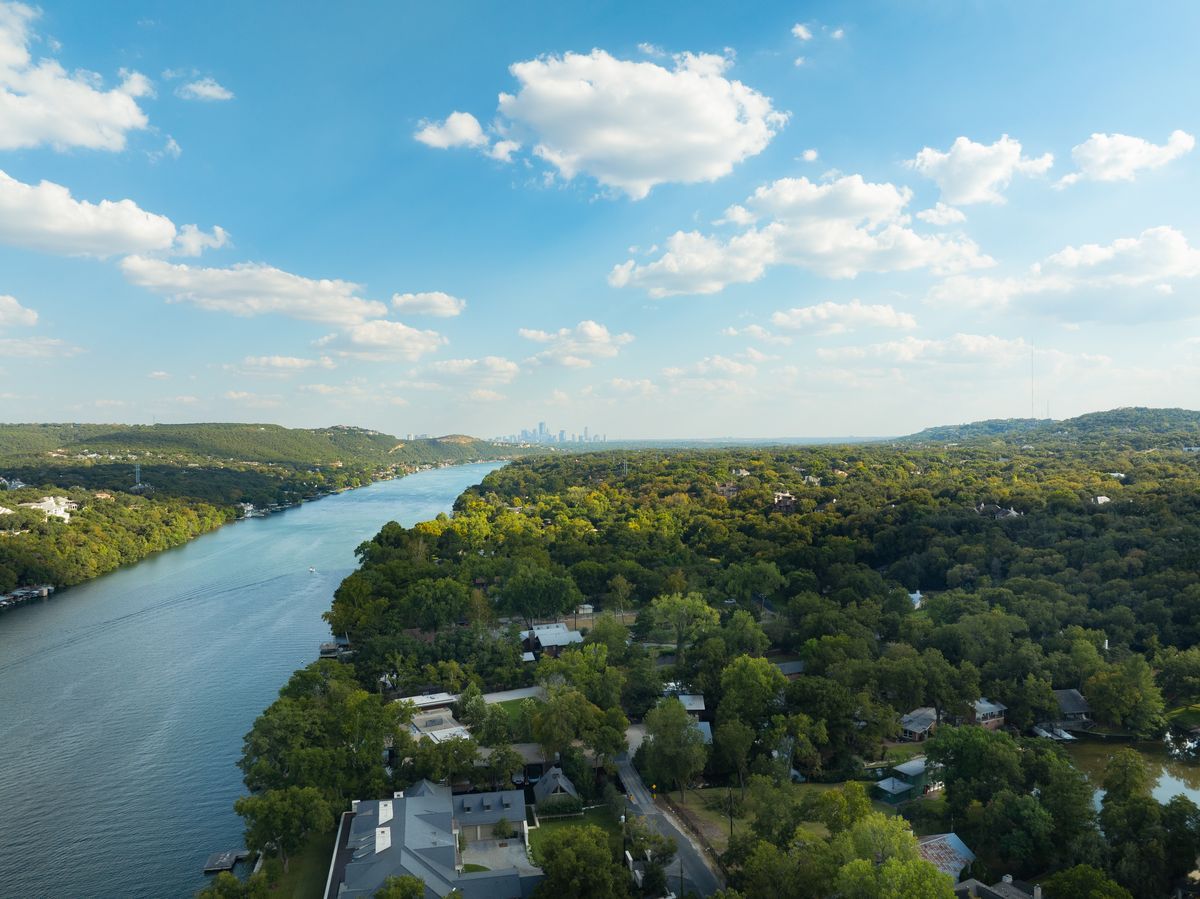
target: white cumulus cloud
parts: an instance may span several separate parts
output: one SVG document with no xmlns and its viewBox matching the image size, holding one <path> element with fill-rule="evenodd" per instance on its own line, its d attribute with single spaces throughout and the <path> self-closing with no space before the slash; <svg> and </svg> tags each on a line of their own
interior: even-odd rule
<svg viewBox="0 0 1200 899">
<path fill-rule="evenodd" d="M 910 314 L 898 311 L 890 305 L 864 304 L 856 298 L 847 303 L 828 302 L 776 312 L 772 315 L 771 322 L 778 328 L 791 331 L 813 331 L 820 334 L 832 334 L 843 333 L 863 328 L 878 328 L 908 330 L 916 327 L 916 319 Z"/>
<path fill-rule="evenodd" d="M 517 363 L 503 357 L 489 356 L 481 359 L 470 358 L 441 360 L 428 364 L 428 371 L 436 374 L 467 378 L 481 384 L 508 384 L 521 372 Z"/>
<path fill-rule="evenodd" d="M 394 294 L 392 300 L 394 308 L 404 313 L 426 315 L 437 317 L 453 317 L 462 313 L 466 306 L 466 301 L 440 291 L 429 292 Z"/>
<path fill-rule="evenodd" d="M 80 70 L 69 73 L 54 59 L 34 60 L 29 47 L 35 37 L 30 27 L 40 13 L 24 3 L 0 2 L 0 149 L 9 150 L 48 145 L 60 150 L 75 147 L 116 151 L 124 149 L 129 132 L 145 129 L 149 120 L 136 100 L 153 95 L 152 85 L 146 77 L 136 72 L 122 72 L 122 80 L 116 87 L 104 89 L 100 75 Z"/>
<path fill-rule="evenodd" d="M 590 367 L 595 359 L 615 358 L 621 347 L 634 340 L 633 335 L 626 333 L 613 334 L 606 326 L 590 320 L 581 321 L 575 328 L 563 328 L 554 332 L 523 328 L 518 333 L 522 338 L 547 346 L 544 350 L 531 357 L 530 361 L 557 364 L 567 367 L 582 368 Z"/>
<path fill-rule="evenodd" d="M 916 212 L 916 218 L 920 220 L 936 226 L 943 226 L 960 223 L 966 221 L 966 215 L 960 210 L 939 201 L 934 207 Z"/>
<path fill-rule="evenodd" d="M 0 295 L 0 328 L 4 328 L 17 326 L 32 327 L 37 323 L 38 317 L 36 311 L 23 306 L 13 297 L 9 295 Z"/>
<path fill-rule="evenodd" d="M 455 112 L 443 122 L 423 123 L 416 139 L 435 147 L 468 146 L 486 150 L 491 156 L 507 161 L 521 144 L 531 145 L 533 154 L 566 181 L 583 174 L 636 200 L 644 197 L 658 184 L 708 182 L 728 174 L 737 163 L 762 151 L 787 119 L 765 95 L 726 75 L 732 60 L 725 56 L 686 53 L 675 55 L 669 64 L 643 60 L 621 60 L 598 48 L 587 54 L 569 52 L 515 63 L 509 69 L 519 85 L 515 93 L 500 93 L 498 129 L 505 139 L 493 145 L 473 115 Z"/>
<path fill-rule="evenodd" d="M 925 146 L 907 165 L 937 184 L 944 202 L 950 205 L 966 205 L 976 203 L 1004 204 L 1003 190 L 1007 188 L 1015 174 L 1044 175 L 1053 165 L 1053 155 L 1048 153 L 1036 158 L 1023 155 L 1021 143 L 1006 134 L 990 145 L 975 142 L 964 136 L 958 137 L 947 152 Z"/>
<path fill-rule="evenodd" d="M 205 77 L 181 85 L 175 92 L 181 99 L 211 102 L 226 101 L 234 99 L 234 93 L 219 83 L 211 77 Z"/>
<path fill-rule="evenodd" d="M 435 331 L 415 329 L 400 322 L 380 319 L 353 325 L 338 334 L 331 334 L 317 341 L 317 345 L 343 356 L 370 361 L 383 362 L 400 360 L 415 361 L 422 356 L 435 351 L 447 342 L 446 338 Z"/>
<path fill-rule="evenodd" d="M 361 285 L 337 279 L 309 279 L 260 263 L 242 263 L 227 268 L 199 267 L 172 263 L 139 255 L 132 255 L 121 260 L 120 267 L 127 280 L 175 302 L 192 303 L 206 310 L 226 312 L 245 317 L 274 313 L 305 320 L 342 324 L 359 323 L 386 314 L 386 306 L 382 302 L 361 298 Z"/>
<path fill-rule="evenodd" d="M 432 147 L 443 149 L 458 147 L 471 147 L 476 148 L 488 145 L 489 141 L 477 119 L 470 113 L 454 111 L 444 121 L 422 121 L 414 136 L 417 141 Z"/>
<path fill-rule="evenodd" d="M 1164 145 L 1157 145 L 1142 138 L 1121 134 L 1093 133 L 1090 138 L 1072 149 L 1072 158 L 1080 170 L 1065 176 L 1057 183 L 1063 186 L 1082 180 L 1105 181 L 1133 181 L 1140 171 L 1158 168 L 1190 152 L 1195 146 L 1195 137 L 1181 130 L 1175 130 Z"/>
<path fill-rule="evenodd" d="M 937 363 L 1005 365 L 1020 362 L 1028 365 L 1030 346 L 1022 338 L 1008 339 L 993 335 L 978 335 L 957 333 L 946 339 L 923 339 L 910 336 L 897 340 L 862 346 L 817 349 L 818 358 L 829 361 L 864 359 L 882 360 L 895 363 Z"/>
<path fill-rule="evenodd" d="M 812 39 L 813 35 L 811 29 L 805 25 L 800 23 L 795 24 L 791 30 L 793 36 L 802 41 L 808 41 Z"/>
<path fill-rule="evenodd" d="M 891 184 L 866 182 L 860 175 L 849 175 L 821 185 L 806 178 L 784 178 L 759 188 L 745 203 L 727 209 L 723 221 L 747 226 L 746 230 L 726 240 L 696 232 L 677 232 L 667 239 L 665 251 L 658 259 L 641 265 L 632 259 L 613 267 L 608 280 L 613 287 L 643 287 L 652 297 L 716 293 L 731 284 L 756 281 L 772 264 L 796 266 L 832 278 L 852 278 L 862 272 L 885 272 L 927 268 L 939 274 L 989 266 L 995 263 L 965 236 L 919 235 L 909 227 L 905 208 L 911 200 L 911 191 Z"/>
</svg>

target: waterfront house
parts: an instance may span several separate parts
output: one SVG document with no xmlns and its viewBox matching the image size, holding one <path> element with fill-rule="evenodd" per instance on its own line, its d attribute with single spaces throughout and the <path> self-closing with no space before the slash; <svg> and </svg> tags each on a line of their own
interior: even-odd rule
<svg viewBox="0 0 1200 899">
<path fill-rule="evenodd" d="M 324 892 L 325 899 L 368 899 L 381 889 L 388 877 L 410 875 L 424 881 L 426 899 L 459 891 L 465 899 L 528 899 L 544 876 L 528 859 L 523 792 L 514 791 L 453 797 L 448 787 L 421 781 L 389 800 L 353 801 L 352 810 L 342 815 Z M 503 816 L 520 836 L 506 841 L 490 841 L 491 829 Z M 463 869 L 468 865 L 486 868 L 468 873 Z M 464 836 L 464 848 L 459 848 L 459 834 Z"/>
<path fill-rule="evenodd" d="M 1059 718 L 1064 722 L 1089 720 L 1090 712 L 1090 707 L 1087 701 L 1077 689 L 1063 689 L 1053 691 L 1059 710 Z"/>
<path fill-rule="evenodd" d="M 937 714 L 935 709 L 931 707 L 924 707 L 913 710 L 900 719 L 901 739 L 910 742 L 921 742 L 928 738 L 935 731 L 937 722 Z"/>
<path fill-rule="evenodd" d="M 1001 703 L 992 701 L 985 698 L 980 698 L 974 702 L 968 717 L 969 723 L 978 725 L 991 730 L 997 730 L 1005 724 L 1005 713 L 1008 707 Z"/>
</svg>

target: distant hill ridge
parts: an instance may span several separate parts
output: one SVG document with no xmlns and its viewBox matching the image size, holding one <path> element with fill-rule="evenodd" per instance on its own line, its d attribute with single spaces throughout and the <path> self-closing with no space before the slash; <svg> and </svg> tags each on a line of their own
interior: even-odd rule
<svg viewBox="0 0 1200 899">
<path fill-rule="evenodd" d="M 1140 448 L 1155 446 L 1173 447 L 1200 445 L 1200 411 L 1177 408 L 1124 407 L 1112 410 L 1086 414 L 1063 420 L 1041 419 L 992 419 L 958 425 L 932 427 L 900 439 L 904 443 L 984 442 L 991 441 L 1034 443 L 1047 440 L 1065 440 L 1121 443 Z"/>
<path fill-rule="evenodd" d="M 55 423 L 51 424 L 0 424 L 0 458 L 38 457 L 58 451 L 71 455 L 87 452 L 106 454 L 137 453 L 164 457 L 175 456 L 296 465 L 335 463 L 388 464 L 400 461 L 413 462 L 462 461 L 500 453 L 511 454 L 512 447 L 459 434 L 409 441 L 368 429 L 342 425 L 311 429 L 294 429 L 272 424 L 208 423 L 138 425 L 82 424 Z"/>
</svg>

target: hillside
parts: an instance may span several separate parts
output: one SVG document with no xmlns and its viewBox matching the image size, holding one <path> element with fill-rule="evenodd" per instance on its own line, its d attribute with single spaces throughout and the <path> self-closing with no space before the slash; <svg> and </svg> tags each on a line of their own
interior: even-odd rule
<svg viewBox="0 0 1200 899">
<path fill-rule="evenodd" d="M 269 424 L 194 423 L 190 424 L 124 425 L 68 424 L 0 424 L 0 459 L 24 459 L 55 454 L 71 457 L 90 454 L 147 456 L 164 459 L 219 460 L 294 465 L 329 464 L 333 463 L 379 465 L 460 461 L 511 453 L 512 448 L 460 435 L 406 442 L 381 432 L 346 426 L 311 429 L 295 429 Z"/>
<path fill-rule="evenodd" d="M 1086 442 L 1097 447 L 1106 446 L 1146 449 L 1154 448 L 1175 449 L 1200 444 L 1200 412 L 1176 408 L 1126 407 L 1062 420 L 1038 419 L 993 419 L 958 425 L 932 427 L 900 439 L 900 443 L 962 443 L 995 442 L 1039 445 L 1060 442 L 1077 443 Z"/>
</svg>

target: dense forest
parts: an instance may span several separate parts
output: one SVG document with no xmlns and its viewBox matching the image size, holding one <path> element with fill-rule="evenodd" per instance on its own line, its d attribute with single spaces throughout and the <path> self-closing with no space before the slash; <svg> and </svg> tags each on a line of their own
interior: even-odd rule
<svg viewBox="0 0 1200 899">
<path fill-rule="evenodd" d="M 576 771 L 580 746 L 609 761 L 621 753 L 625 723 L 643 720 L 649 737 L 635 760 L 648 777 L 685 791 L 696 780 L 734 785 L 748 829 L 730 840 L 723 857 L 732 893 L 785 897 L 950 895 L 916 858 L 911 831 L 897 832 L 864 797 L 872 760 L 895 758 L 900 716 L 922 705 L 934 708 L 940 725 L 925 748 L 946 789 L 901 808 L 917 833 L 955 832 L 977 852 L 972 874 L 991 882 L 1006 874 L 1044 880 L 1047 896 L 1164 896 L 1194 865 L 1200 842 L 1200 809 L 1182 796 L 1160 805 L 1138 753 L 1116 752 L 1102 783 L 1091 783 L 1056 743 L 1029 737 L 1031 726 L 1058 716 L 1054 690 L 1081 690 L 1101 732 L 1123 739 L 1161 737 L 1200 694 L 1200 457 L 1189 450 L 1200 431 L 1200 414 L 1176 410 L 1120 410 L 1063 422 L 1003 422 L 932 431 L 889 444 L 604 453 L 523 460 L 496 472 L 460 498 L 454 514 L 407 529 L 392 523 L 357 550 L 362 566 L 341 585 L 327 618 L 356 648 L 353 665 L 342 665 L 339 690 L 398 715 L 377 734 L 409 755 L 384 784 L 377 769 L 345 754 L 340 733 L 289 733 L 286 720 L 337 719 L 325 667 L 300 674 L 248 735 L 243 766 L 252 791 L 316 788 L 335 812 L 366 790 L 399 788 L 419 776 L 461 777 L 473 769 L 471 746 L 408 746 L 402 711 L 384 699 L 429 690 L 474 691 L 540 683 L 549 694 L 506 725 L 476 710 L 475 741 L 490 747 L 531 739 Z M 583 646 L 531 665 L 520 661 L 519 627 L 571 614 L 583 601 L 597 607 Z M 703 695 L 713 715 L 714 745 L 701 746 L 679 702 L 662 694 L 665 681 Z M 979 697 L 1007 705 L 1006 728 L 996 731 L 966 724 Z M 341 774 L 303 769 L 297 762 L 315 747 L 342 755 Z M 791 780 L 843 784 L 824 795 L 804 791 Z M 788 681 L 774 662 L 802 661 L 803 674 Z M 473 780 L 503 779 L 504 771 L 487 770 Z"/>
<path fill-rule="evenodd" d="M 0 510 L 0 570 L 0 593 L 29 584 L 72 585 L 171 546 L 177 546 L 242 514 L 239 503 L 263 508 L 294 503 L 431 465 L 516 456 L 528 450 L 457 435 L 406 442 L 375 431 L 346 427 L 305 430 L 253 424 L 202 424 L 135 426 L 83 424 L 0 424 Z M 22 506 L 47 496 L 63 497 L 78 507 L 68 520 Z M 2 490 L 13 483 L 28 485 L 15 490 Z M 142 481 L 136 484 L 135 465 Z"/>
</svg>

